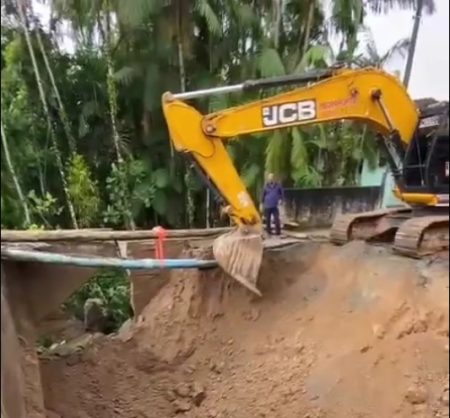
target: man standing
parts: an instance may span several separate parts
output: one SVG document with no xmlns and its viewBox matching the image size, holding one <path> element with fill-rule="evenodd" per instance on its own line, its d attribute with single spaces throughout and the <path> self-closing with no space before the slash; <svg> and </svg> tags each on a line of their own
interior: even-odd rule
<svg viewBox="0 0 450 418">
<path fill-rule="evenodd" d="M 273 217 L 275 225 L 275 235 L 280 235 L 281 231 L 279 209 L 278 207 L 284 196 L 283 189 L 280 183 L 275 181 L 273 173 L 269 173 L 267 178 L 267 182 L 263 190 L 262 198 L 262 202 L 266 224 L 266 230 L 269 235 L 273 234 L 272 233 L 271 222 Z"/>
</svg>

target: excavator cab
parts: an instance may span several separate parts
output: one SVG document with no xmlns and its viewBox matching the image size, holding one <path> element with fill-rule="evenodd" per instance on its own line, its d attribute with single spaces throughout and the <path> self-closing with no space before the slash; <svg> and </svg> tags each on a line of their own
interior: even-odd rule
<svg viewBox="0 0 450 418">
<path fill-rule="evenodd" d="M 449 195 L 449 140 L 448 123 L 449 119 L 448 115 L 449 109 L 448 102 L 438 102 L 431 99 L 426 99 L 421 101 L 415 101 L 419 108 L 420 114 L 419 125 L 414 137 L 406 151 L 403 168 L 404 190 L 405 193 L 420 193 L 440 195 Z"/>
</svg>

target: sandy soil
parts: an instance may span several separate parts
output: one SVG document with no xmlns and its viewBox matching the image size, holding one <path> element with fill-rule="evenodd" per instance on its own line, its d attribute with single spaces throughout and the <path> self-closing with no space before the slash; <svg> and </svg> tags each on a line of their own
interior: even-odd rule
<svg viewBox="0 0 450 418">
<path fill-rule="evenodd" d="M 381 247 L 372 247 L 360 242 L 353 242 L 343 247 L 309 242 L 288 250 L 268 254 L 264 261 L 259 286 L 265 297 L 258 299 L 217 271 L 202 272 L 188 271 L 173 273 L 170 281 L 148 305 L 140 317 L 114 337 L 98 336 L 82 350 L 57 357 L 42 357 L 41 368 L 49 417 L 76 418 L 167 418 L 177 416 L 189 418 L 418 418 L 448 417 L 448 387 L 449 370 L 448 351 L 449 295 L 448 260 L 414 260 L 398 257 Z"/>
</svg>

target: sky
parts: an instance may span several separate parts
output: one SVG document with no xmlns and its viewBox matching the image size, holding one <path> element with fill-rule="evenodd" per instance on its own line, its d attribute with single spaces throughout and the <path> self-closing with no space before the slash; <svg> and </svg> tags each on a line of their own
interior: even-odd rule
<svg viewBox="0 0 450 418">
<path fill-rule="evenodd" d="M 433 16 L 423 15 L 419 32 L 409 87 L 410 95 L 415 99 L 426 97 L 432 97 L 439 100 L 449 100 L 449 0 L 435 0 L 437 10 Z M 396 41 L 411 36 L 414 15 L 414 11 L 393 11 L 388 15 L 368 15 L 365 23 L 371 28 L 378 50 L 382 53 L 386 52 Z M 407 60 L 400 62 L 393 59 L 387 69 L 392 71 L 399 70 L 403 71 Z"/>
<path fill-rule="evenodd" d="M 413 99 L 431 97 L 440 100 L 449 100 L 449 0 L 435 0 L 437 10 L 433 16 L 423 15 L 418 38 L 409 88 L 409 92 Z M 414 15 L 413 11 L 392 10 L 389 15 L 378 15 L 370 14 L 366 16 L 365 23 L 371 30 L 380 55 L 384 53 L 399 40 L 411 36 Z M 392 72 L 398 70 L 402 75 L 407 60 L 395 57 L 385 69 Z M 36 13 L 40 15 L 42 24 L 48 21 L 49 11 L 47 6 L 35 1 L 33 6 Z M 68 50 L 74 48 L 68 40 L 65 45 Z"/>
</svg>

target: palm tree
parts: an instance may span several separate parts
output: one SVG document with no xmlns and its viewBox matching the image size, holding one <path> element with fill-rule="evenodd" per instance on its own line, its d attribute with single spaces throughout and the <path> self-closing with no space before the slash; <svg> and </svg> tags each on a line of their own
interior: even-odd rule
<svg viewBox="0 0 450 418">
<path fill-rule="evenodd" d="M 25 13 L 25 7 L 22 0 L 16 0 L 16 8 L 19 16 L 19 20 L 24 33 L 26 42 L 31 60 L 41 102 L 47 121 L 48 131 L 51 138 L 53 150 L 55 155 L 56 163 L 59 173 L 69 213 L 73 228 L 77 229 L 78 225 L 72 200 L 68 188 L 67 180 L 65 174 L 62 156 L 53 126 L 51 117 L 47 101 L 39 68 L 37 62 Z"/>
<path fill-rule="evenodd" d="M 63 102 L 61 98 L 61 95 L 56 83 L 54 73 L 51 66 L 43 43 L 42 38 L 40 31 L 39 25 L 37 24 L 35 30 L 36 37 L 39 50 L 43 58 L 46 69 L 54 92 L 58 107 L 59 115 L 67 138 L 69 147 L 71 154 L 75 154 L 76 150 L 76 141 L 72 132 L 69 119 Z M 35 19 L 35 23 L 38 23 L 37 19 Z"/>
<path fill-rule="evenodd" d="M 380 14 L 385 14 L 389 13 L 392 9 L 397 8 L 405 10 L 412 10 L 416 9 L 419 0 L 367 0 L 368 7 L 375 13 Z M 433 14 L 436 9 L 435 0 L 423 0 L 423 10 L 428 14 Z"/>
<path fill-rule="evenodd" d="M 343 35 L 341 43 L 340 50 L 347 49 L 353 50 L 355 48 L 357 35 L 363 23 L 365 12 L 364 4 L 362 0 L 333 0 L 332 5 L 331 25 L 333 30 L 338 33 Z"/>
<path fill-rule="evenodd" d="M 364 52 L 354 58 L 353 61 L 358 67 L 368 67 L 383 68 L 391 62 L 395 58 L 399 57 L 403 59 L 406 58 L 411 42 L 409 38 L 400 39 L 383 53 L 378 50 L 372 31 L 367 26 L 363 30 L 364 37 L 363 41 L 365 45 L 365 49 Z"/>
<path fill-rule="evenodd" d="M 373 67 L 383 69 L 395 58 L 399 57 L 403 59 L 407 57 L 411 42 L 409 38 L 400 39 L 383 53 L 378 50 L 373 34 L 369 28 L 365 27 L 363 30 L 365 48 L 364 52 L 359 55 L 352 60 L 353 63 L 360 67 Z M 361 154 L 368 163 L 371 168 L 375 168 L 379 157 L 379 153 L 373 145 L 375 144 L 374 138 L 367 131 L 367 127 L 364 127 L 360 137 L 359 147 L 363 151 Z M 396 70 L 396 75 L 399 75 Z M 363 152 L 365 148 L 367 151 Z"/>
<path fill-rule="evenodd" d="M 138 15 L 132 10 L 137 5 L 124 2 L 119 3 L 118 14 L 119 19 L 128 30 L 136 31 L 150 15 L 154 18 L 153 25 L 158 32 L 159 38 L 155 42 L 172 47 L 167 52 L 165 58 L 169 65 L 176 68 L 178 75 L 178 84 L 177 89 L 182 92 L 186 91 L 188 83 L 187 68 L 193 55 L 194 31 L 195 20 L 201 17 L 206 24 L 208 31 L 208 38 L 211 54 L 213 45 L 212 39 L 221 35 L 222 26 L 217 15 L 212 6 L 212 2 L 205 0 L 197 0 L 192 4 L 182 0 L 173 0 L 152 8 L 144 0 L 138 1 L 141 11 Z M 159 66 L 157 54 L 153 53 L 151 70 L 148 64 L 143 68 L 142 64 L 138 58 L 136 66 L 129 62 L 126 67 L 118 71 L 117 76 L 127 83 L 131 82 L 131 78 L 142 77 L 144 86 L 152 89 L 158 82 L 149 83 L 150 78 L 156 78 L 154 74 L 158 75 L 161 71 L 151 71 Z M 186 187 L 187 215 L 188 225 L 192 226 L 194 221 L 195 209 L 193 192 L 190 187 Z M 170 141 L 170 164 L 172 175 L 175 175 L 174 149 Z M 193 174 L 187 165 L 185 171 L 185 182 L 188 186 L 192 182 L 190 178 Z M 147 121 L 149 110 L 146 105 L 143 120 Z M 149 96 L 147 88 L 141 89 L 145 98 Z M 172 56 L 177 56 L 174 64 L 170 62 Z M 158 44 L 154 49 L 160 49 Z"/>
<path fill-rule="evenodd" d="M 416 10 L 415 20 L 410 43 L 409 42 L 408 60 L 405 72 L 405 85 L 408 85 L 412 65 L 412 61 L 419 28 L 420 18 L 422 10 L 429 14 L 433 14 L 436 9 L 434 0 L 368 0 L 365 5 L 362 0 L 333 0 L 332 5 L 333 10 L 331 19 L 332 25 L 336 30 L 344 35 L 341 44 L 340 51 L 346 50 L 346 55 L 353 55 L 358 43 L 357 39 L 357 35 L 363 23 L 365 13 L 369 10 L 377 14 L 381 13 L 386 14 L 396 8 L 404 10 Z"/>
<path fill-rule="evenodd" d="M 415 15 L 411 38 L 411 42 L 408 53 L 407 61 L 405 69 L 404 79 L 403 81 L 405 86 L 408 87 L 411 74 L 416 45 L 418 37 L 419 29 L 423 7 L 424 7 L 424 0 L 418 0 L 417 2 L 416 11 Z"/>
</svg>

